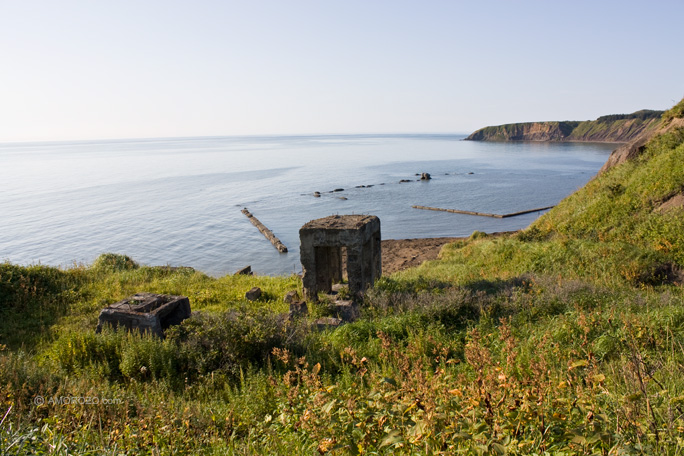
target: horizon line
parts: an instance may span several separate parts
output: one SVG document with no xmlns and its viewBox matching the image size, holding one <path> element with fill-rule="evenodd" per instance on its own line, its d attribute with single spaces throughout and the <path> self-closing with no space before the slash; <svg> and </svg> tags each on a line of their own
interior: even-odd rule
<svg viewBox="0 0 684 456">
<path fill-rule="evenodd" d="M 432 135 L 439 136 L 466 136 L 470 134 L 465 132 L 405 132 L 401 133 L 393 132 L 376 132 L 374 133 L 310 133 L 258 134 L 238 134 L 216 135 L 176 136 L 151 136 L 108 138 L 72 139 L 52 139 L 4 140 L 0 139 L 0 144 L 54 143 L 95 142 L 130 141 L 174 140 L 187 139 L 206 139 L 229 138 L 251 138 L 302 137 L 322 137 L 345 136 L 428 136 Z"/>
</svg>

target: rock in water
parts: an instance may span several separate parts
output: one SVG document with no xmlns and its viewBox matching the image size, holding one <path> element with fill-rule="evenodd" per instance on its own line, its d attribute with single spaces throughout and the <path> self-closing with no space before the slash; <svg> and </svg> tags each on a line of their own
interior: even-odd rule
<svg viewBox="0 0 684 456">
<path fill-rule="evenodd" d="M 251 265 L 249 265 L 236 271 L 235 275 L 252 275 Z"/>
</svg>

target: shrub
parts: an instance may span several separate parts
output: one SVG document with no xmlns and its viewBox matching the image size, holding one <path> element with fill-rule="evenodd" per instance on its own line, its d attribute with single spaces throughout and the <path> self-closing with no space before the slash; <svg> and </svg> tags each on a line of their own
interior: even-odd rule
<svg viewBox="0 0 684 456">
<path fill-rule="evenodd" d="M 122 271 L 138 269 L 139 265 L 132 259 L 126 255 L 110 253 L 105 253 L 96 258 L 92 265 L 92 269 L 102 272 L 107 272 Z"/>
<path fill-rule="evenodd" d="M 53 267 L 39 265 L 26 267 L 14 265 L 7 263 L 0 263 L 0 309 L 7 308 L 24 309 L 33 304 L 48 304 L 60 301 L 63 295 L 69 295 L 68 291 L 75 285 L 68 273 Z"/>
<path fill-rule="evenodd" d="M 662 117 L 664 122 L 668 122 L 675 118 L 684 118 L 684 99 L 683 99 L 672 108 L 664 113 Z"/>
<path fill-rule="evenodd" d="M 304 327 L 299 323 L 287 321 L 287 314 L 276 314 L 264 309 L 252 310 L 240 309 L 217 314 L 197 314 L 180 325 L 167 330 L 167 339 L 174 342 L 185 355 L 186 368 L 191 376 L 201 376 L 217 371 L 224 373 L 236 380 L 241 371 L 251 365 L 262 366 L 266 364 L 269 355 L 274 347 L 294 347 L 299 338 L 295 334 L 304 332 Z"/>
<path fill-rule="evenodd" d="M 474 240 L 478 239 L 485 238 L 488 236 L 485 232 L 479 231 L 475 230 L 477 231 L 473 231 L 469 238 L 470 240 Z"/>
<path fill-rule="evenodd" d="M 64 334 L 53 343 L 47 354 L 47 358 L 55 361 L 66 374 L 76 374 L 86 369 L 93 370 L 99 375 L 112 380 L 121 379 L 120 367 L 122 347 L 128 343 L 129 347 L 135 340 L 122 331 L 116 332 L 106 326 L 100 335 L 92 331 L 83 331 Z"/>
<path fill-rule="evenodd" d="M 186 353 L 170 340 L 162 340 L 155 336 L 148 333 L 140 335 L 135 333 L 130 333 L 123 340 L 124 344 L 120 348 L 120 370 L 124 378 L 140 381 L 155 380 L 165 381 L 174 388 L 180 389 L 186 381 L 188 373 Z"/>
</svg>

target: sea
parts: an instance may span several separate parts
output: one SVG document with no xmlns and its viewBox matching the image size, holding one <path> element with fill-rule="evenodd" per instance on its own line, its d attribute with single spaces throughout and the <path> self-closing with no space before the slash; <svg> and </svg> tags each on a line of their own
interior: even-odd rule
<svg viewBox="0 0 684 456">
<path fill-rule="evenodd" d="M 554 205 L 592 179 L 616 145 L 596 143 L 519 142 L 513 143 L 464 141 L 464 134 L 420 134 L 374 135 L 350 135 L 203 137 L 53 142 L 24 142 L 0 143 L 0 260 L 23 265 L 43 264 L 64 267 L 92 263 L 99 254 L 110 252 L 128 255 L 141 264 L 191 267 L 213 276 L 228 275 L 247 265 L 259 275 L 288 275 L 301 272 L 298 230 L 307 221 L 335 214 L 368 214 L 380 217 L 382 239 L 470 236 L 474 231 L 497 232 L 523 229 L 540 216 L 543 211 L 503 219 L 414 209 L 414 205 L 501 214 Z M 290 249 L 280 254 L 240 211 L 246 207 Z M 420 173 L 430 173 L 432 180 L 419 181 Z"/>
</svg>

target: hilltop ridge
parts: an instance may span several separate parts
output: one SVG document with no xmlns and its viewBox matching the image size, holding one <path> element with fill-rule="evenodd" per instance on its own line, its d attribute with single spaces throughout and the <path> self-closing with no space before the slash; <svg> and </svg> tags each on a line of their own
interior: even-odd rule
<svg viewBox="0 0 684 456">
<path fill-rule="evenodd" d="M 593 121 L 551 121 L 518 123 L 495 126 L 489 126 L 476 131 L 466 138 L 466 140 L 484 141 L 565 141 L 602 142 L 629 142 L 648 132 L 654 131 L 659 123 L 664 111 L 641 110 L 630 114 L 616 114 L 603 116 Z"/>
</svg>

